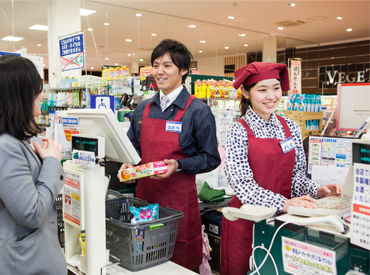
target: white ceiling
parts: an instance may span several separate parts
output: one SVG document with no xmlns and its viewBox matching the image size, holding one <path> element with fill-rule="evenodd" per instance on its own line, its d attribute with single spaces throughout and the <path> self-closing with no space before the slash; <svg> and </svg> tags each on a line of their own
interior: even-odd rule
<svg viewBox="0 0 370 275">
<path fill-rule="evenodd" d="M 104 64 L 130 65 L 133 61 L 142 64 L 149 64 L 152 49 L 164 38 L 172 38 L 183 42 L 192 52 L 196 60 L 217 56 L 233 55 L 247 52 L 262 51 L 263 38 L 270 35 L 277 35 L 278 48 L 299 47 L 319 45 L 341 41 L 352 41 L 370 38 L 370 1 L 295 1 L 296 6 L 291 8 L 288 4 L 292 1 L 233 1 L 229 0 L 219 1 L 175 1 L 151 1 L 89 0 L 81 1 L 81 7 L 98 11 L 87 17 L 81 17 L 81 30 L 86 32 L 87 58 L 87 67 L 99 68 Z M 47 67 L 47 32 L 29 30 L 28 27 L 35 24 L 47 25 L 50 0 L 37 1 L 31 0 L 0 0 L 0 39 L 11 34 L 25 38 L 19 42 L 9 42 L 0 40 L 0 51 L 14 51 L 27 47 L 28 53 L 43 56 Z M 276 28 L 284 22 L 293 26 L 286 26 L 282 32 Z M 88 23 L 94 29 L 92 33 L 87 31 Z M 194 24 L 198 27 L 194 29 L 186 28 L 190 24 Z M 124 42 L 126 38 L 132 39 L 131 43 Z M 104 26 L 103 22 L 109 22 L 111 26 Z M 137 12 L 142 13 L 142 17 L 136 17 Z M 228 16 L 235 16 L 234 20 L 227 19 Z M 336 20 L 337 16 L 343 17 L 342 21 Z M 353 32 L 347 32 L 346 28 L 352 28 Z M 238 37 L 242 33 L 246 33 L 246 37 Z M 200 40 L 205 40 L 206 44 L 200 44 Z M 135 54 L 129 58 L 128 53 Z M 144 62 L 137 61 L 143 57 Z M 153 38 L 152 33 L 158 34 Z M 230 47 L 227 51 L 224 46 Z M 94 37 L 97 48 L 93 42 Z"/>
</svg>

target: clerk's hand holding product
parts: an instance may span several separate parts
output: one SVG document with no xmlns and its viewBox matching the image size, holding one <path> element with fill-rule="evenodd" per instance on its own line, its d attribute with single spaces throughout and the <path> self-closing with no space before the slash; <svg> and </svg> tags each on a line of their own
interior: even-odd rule
<svg viewBox="0 0 370 275">
<path fill-rule="evenodd" d="M 175 173 L 178 167 L 178 162 L 176 160 L 172 159 L 165 159 L 164 161 L 167 165 L 167 172 L 162 174 L 158 174 L 154 176 L 149 177 L 152 179 L 162 180 L 161 179 L 169 178 L 173 173 Z"/>
<path fill-rule="evenodd" d="M 235 80 L 233 85 L 236 90 L 240 87 L 242 94 L 240 105 L 241 116 L 239 120 L 231 125 L 227 132 L 226 145 L 225 173 L 231 186 L 236 194 L 230 202 L 230 206 L 238 208 L 245 204 L 254 204 L 277 209 L 277 214 L 286 212 L 289 206 L 301 206 L 309 208 L 315 208 L 315 198 L 331 195 L 340 194 L 341 190 L 338 185 L 332 183 L 322 188 L 306 177 L 306 160 L 302 140 L 300 127 L 292 120 L 274 114 L 282 96 L 282 91 L 289 91 L 289 80 L 287 66 L 283 64 L 253 62 L 235 71 Z M 245 220 L 230 221 L 222 218 L 221 253 L 221 274 L 240 275 L 248 274 L 249 269 L 249 260 L 252 250 L 252 244 L 253 222 Z"/>
<path fill-rule="evenodd" d="M 129 179 L 133 176 L 140 177 L 136 189 L 137 197 L 162 206 L 167 206 L 183 212 L 184 218 L 180 222 L 172 261 L 192 270 L 198 268 L 202 261 L 202 246 L 201 223 L 195 179 L 195 174 L 207 172 L 216 168 L 220 163 L 220 158 L 217 146 L 215 119 L 208 105 L 191 95 L 182 84 L 188 75 L 192 56 L 186 46 L 177 41 L 166 39 L 161 42 L 153 51 L 151 56 L 152 74 L 160 91 L 150 99 L 140 102 L 135 111 L 127 135 L 141 157 L 141 164 L 128 171 L 123 170 L 127 165 L 121 167 L 121 177 Z"/>
<path fill-rule="evenodd" d="M 23 57 L 15 55 L 1 55 L 0 61 L 0 183 L 0 274 L 67 274 L 67 267 L 63 252 L 59 243 L 57 227 L 57 215 L 54 203 L 56 197 L 63 186 L 64 174 L 61 164 L 61 146 L 51 139 L 44 139 L 42 144 L 34 143 L 34 150 L 31 146 L 30 139 L 40 132 L 34 118 L 40 116 L 43 84 L 35 65 L 29 60 Z"/>
</svg>

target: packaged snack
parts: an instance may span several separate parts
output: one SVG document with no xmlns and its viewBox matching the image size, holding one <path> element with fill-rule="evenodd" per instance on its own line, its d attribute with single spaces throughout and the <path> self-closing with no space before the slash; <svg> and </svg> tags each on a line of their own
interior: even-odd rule
<svg viewBox="0 0 370 275">
<path fill-rule="evenodd" d="M 137 224 L 137 223 L 150 221 L 157 220 L 159 217 L 159 205 L 157 204 L 150 204 L 150 205 L 142 207 L 136 207 L 132 206 L 130 207 L 130 211 L 133 215 L 133 217 L 131 221 L 132 224 Z M 140 238 L 140 234 L 135 237 Z"/>
<path fill-rule="evenodd" d="M 120 180 L 121 182 L 131 180 L 137 179 L 141 178 L 165 173 L 168 171 L 167 168 L 167 164 L 163 161 L 158 161 L 149 163 L 145 164 L 142 164 L 134 167 L 121 170 L 119 170 L 119 174 Z"/>
</svg>

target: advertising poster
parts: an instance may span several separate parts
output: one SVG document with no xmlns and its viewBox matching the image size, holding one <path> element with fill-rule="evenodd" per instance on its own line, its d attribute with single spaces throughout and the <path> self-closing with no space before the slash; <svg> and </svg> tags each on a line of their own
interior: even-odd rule
<svg viewBox="0 0 370 275">
<path fill-rule="evenodd" d="M 64 185 L 64 201 L 63 205 L 64 211 L 64 219 L 69 223 L 77 226 L 81 226 L 81 180 L 79 174 L 66 173 L 66 177 Z"/>
<path fill-rule="evenodd" d="M 290 274 L 304 275 L 323 275 L 336 274 L 336 254 L 334 251 L 286 237 L 282 237 L 282 255 L 283 261 L 284 271 Z"/>
</svg>

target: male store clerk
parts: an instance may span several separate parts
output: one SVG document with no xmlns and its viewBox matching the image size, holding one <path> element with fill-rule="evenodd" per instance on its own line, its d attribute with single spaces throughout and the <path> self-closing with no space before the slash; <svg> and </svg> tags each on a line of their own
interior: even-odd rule
<svg viewBox="0 0 370 275">
<path fill-rule="evenodd" d="M 151 56 L 152 74 L 161 92 L 151 98 L 140 103 L 135 110 L 127 135 L 141 157 L 141 163 L 164 160 L 168 166 L 168 173 L 139 180 L 136 189 L 136 196 L 141 199 L 147 200 L 151 203 L 158 203 L 162 206 L 168 206 L 183 212 L 184 216 L 180 221 L 173 258 L 171 260 L 191 270 L 198 268 L 202 260 L 202 247 L 201 222 L 195 180 L 195 175 L 213 170 L 220 164 L 220 158 L 217 146 L 216 129 L 214 117 L 208 105 L 191 95 L 182 84 L 185 80 L 189 72 L 190 63 L 192 56 L 186 46 L 175 40 L 165 39 L 153 51 Z M 120 169 L 128 168 L 130 164 L 124 163 Z"/>
</svg>

